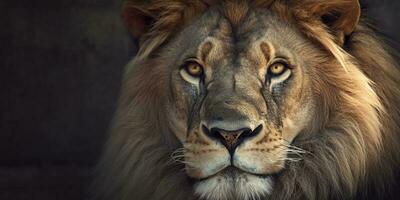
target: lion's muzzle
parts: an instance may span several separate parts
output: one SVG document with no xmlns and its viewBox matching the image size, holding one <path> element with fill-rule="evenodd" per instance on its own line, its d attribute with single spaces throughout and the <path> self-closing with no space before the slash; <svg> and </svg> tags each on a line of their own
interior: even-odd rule
<svg viewBox="0 0 400 200">
<path fill-rule="evenodd" d="M 257 135 L 260 133 L 263 127 L 262 125 L 257 126 L 257 128 L 253 130 L 251 128 L 247 127 L 243 127 L 236 130 L 229 130 L 223 129 L 226 127 L 214 127 L 210 129 L 203 125 L 202 128 L 203 133 L 212 139 L 218 141 L 226 147 L 230 153 L 232 158 L 236 148 L 244 141 Z"/>
</svg>

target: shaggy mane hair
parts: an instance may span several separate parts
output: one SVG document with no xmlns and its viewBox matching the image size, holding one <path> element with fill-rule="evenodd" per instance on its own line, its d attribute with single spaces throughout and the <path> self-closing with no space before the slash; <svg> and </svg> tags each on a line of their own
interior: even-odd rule
<svg viewBox="0 0 400 200">
<path fill-rule="evenodd" d="M 343 70 L 336 70 L 338 67 L 321 67 L 324 82 L 315 82 L 319 87 L 319 91 L 315 91 L 318 99 L 318 121 L 310 125 L 310 131 L 319 132 L 319 137 L 309 137 L 305 134 L 296 138 L 295 145 L 311 152 L 304 155 L 302 162 L 289 163 L 276 181 L 271 197 L 278 199 L 345 199 L 350 197 L 373 198 L 370 194 L 385 193 L 386 188 L 393 183 L 394 174 L 398 172 L 400 160 L 399 152 L 400 142 L 400 76 L 399 67 L 391 54 L 390 50 L 362 19 L 352 34 L 343 41 L 343 46 L 339 45 L 334 33 L 322 22 L 314 20 L 303 11 L 311 0 L 291 0 L 288 6 L 286 1 L 256 0 L 250 4 L 260 7 L 268 8 L 286 20 L 297 25 L 299 29 L 309 38 L 319 44 L 331 54 L 332 58 L 328 65 L 341 65 Z M 143 12 L 156 13 L 154 24 L 140 42 L 140 49 L 137 56 L 127 67 L 123 82 L 122 95 L 119 102 L 119 107 L 114 119 L 113 128 L 102 159 L 99 165 L 99 174 L 95 184 L 96 199 L 110 200 L 137 199 L 195 199 L 191 182 L 183 170 L 183 166 L 171 161 L 171 153 L 181 145 L 172 132 L 173 120 L 168 118 L 166 111 L 172 99 L 166 87 L 169 83 L 165 76 L 166 70 L 160 67 L 163 60 L 154 55 L 171 36 L 171 35 L 194 17 L 204 12 L 213 1 L 161 0 L 142 1 L 136 0 L 127 0 L 123 8 L 140 7 Z M 228 15 L 237 20 L 247 7 L 237 1 L 223 1 L 224 7 Z M 345 4 L 347 0 L 337 0 Z M 336 94 L 331 91 L 341 91 Z"/>
</svg>

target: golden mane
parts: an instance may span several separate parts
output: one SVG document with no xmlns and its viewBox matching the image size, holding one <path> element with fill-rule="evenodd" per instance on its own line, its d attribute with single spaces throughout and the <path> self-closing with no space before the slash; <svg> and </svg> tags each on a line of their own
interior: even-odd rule
<svg viewBox="0 0 400 200">
<path fill-rule="evenodd" d="M 350 196 L 364 197 L 372 192 L 384 193 L 386 186 L 391 184 L 400 162 L 399 148 L 400 144 L 400 76 L 399 67 L 391 54 L 392 52 L 368 26 L 362 19 L 355 30 L 347 39 L 343 46 L 339 45 L 334 36 L 324 24 L 309 20 L 297 7 L 289 7 L 283 3 L 266 0 L 255 0 L 253 5 L 268 7 L 284 19 L 296 23 L 299 29 L 312 40 L 316 41 L 334 57 L 326 65 L 342 65 L 343 71 L 334 71 L 338 68 L 321 67 L 324 82 L 314 82 L 320 87 L 316 94 L 319 99 L 319 121 L 313 128 L 322 130 L 321 136 L 313 141 L 301 137 L 296 139 L 296 145 L 312 153 L 305 155 L 302 162 L 293 163 L 281 174 L 271 196 L 276 199 L 340 199 Z M 107 147 L 99 166 L 99 173 L 95 185 L 95 199 L 195 199 L 190 182 L 180 165 L 171 163 L 171 153 L 181 145 L 170 130 L 174 119 L 169 119 L 165 112 L 171 99 L 168 92 L 163 86 L 169 83 L 162 74 L 167 72 L 162 67 L 163 60 L 151 55 L 170 38 L 172 34 L 182 26 L 181 20 L 188 24 L 194 16 L 203 13 L 211 1 L 159 0 L 146 1 L 127 0 L 124 6 L 141 7 L 145 10 L 159 12 L 156 22 L 140 42 L 141 47 L 137 56 L 127 67 L 123 82 L 122 94 Z M 228 14 L 240 18 L 241 6 L 231 6 Z M 337 94 L 331 92 L 330 87 L 343 92 Z M 135 191 L 135 188 L 147 188 L 147 190 Z"/>
</svg>

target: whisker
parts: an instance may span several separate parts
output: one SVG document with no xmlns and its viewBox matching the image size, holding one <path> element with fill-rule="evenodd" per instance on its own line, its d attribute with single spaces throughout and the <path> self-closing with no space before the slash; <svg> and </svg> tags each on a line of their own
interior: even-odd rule
<svg viewBox="0 0 400 200">
<path fill-rule="evenodd" d="M 297 162 L 298 162 L 302 160 L 301 158 L 285 158 L 281 160 L 280 161 Z"/>
<path fill-rule="evenodd" d="M 307 153 L 305 152 L 304 152 L 296 150 L 290 149 L 286 149 L 287 154 L 288 153 L 295 154 L 301 156 L 301 155 Z"/>
<path fill-rule="evenodd" d="M 312 153 L 302 148 L 301 148 L 289 143 L 290 142 L 284 139 L 285 143 L 283 144 L 281 144 L 292 150 L 295 150 L 299 152 L 300 153 L 307 154 L 311 154 L 312 156 Z"/>
<path fill-rule="evenodd" d="M 175 158 L 185 157 L 185 155 L 183 154 L 179 155 L 174 155 L 170 157 Z"/>
<path fill-rule="evenodd" d="M 170 158 L 167 163 L 168 164 L 180 163 L 184 164 L 186 163 L 183 163 L 185 159 L 185 154 L 184 154 L 186 150 L 184 149 L 186 148 L 179 148 L 177 149 L 171 153 Z"/>
</svg>

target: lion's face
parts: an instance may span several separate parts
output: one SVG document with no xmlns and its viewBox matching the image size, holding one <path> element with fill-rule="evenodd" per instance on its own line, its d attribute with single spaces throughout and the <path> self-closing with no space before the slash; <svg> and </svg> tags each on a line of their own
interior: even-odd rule
<svg viewBox="0 0 400 200">
<path fill-rule="evenodd" d="M 295 161 L 300 150 L 291 146 L 292 140 L 305 129 L 312 119 L 314 106 L 313 91 L 316 86 L 312 84 L 309 76 L 313 73 L 313 66 L 323 65 L 317 58 L 320 54 L 313 45 L 298 32 L 281 21 L 273 14 L 264 10 L 250 10 L 240 23 L 236 23 L 216 10 L 210 10 L 200 19 L 187 28 L 168 45 L 172 49 L 181 49 L 167 52 L 165 57 L 174 57 L 171 73 L 171 84 L 174 106 L 170 107 L 171 118 L 177 119 L 174 123 L 175 133 L 184 147 L 174 155 L 185 163 L 187 175 L 197 180 L 196 191 L 200 196 L 216 199 L 239 197 L 243 199 L 268 194 L 273 186 L 272 175 L 283 170 L 287 161 Z"/>
<path fill-rule="evenodd" d="M 126 67 L 121 95 L 110 138 L 101 163 L 102 173 L 98 178 L 100 199 L 202 199 L 209 200 L 244 199 L 354 199 L 358 193 L 382 191 L 391 180 L 394 171 L 398 169 L 398 142 L 399 116 L 398 99 L 400 95 L 397 65 L 371 30 L 359 22 L 361 11 L 358 0 L 289 0 L 285 1 L 271 0 L 125 0 L 123 14 L 127 27 L 134 37 L 139 39 L 139 49 L 137 55 Z"/>
</svg>

